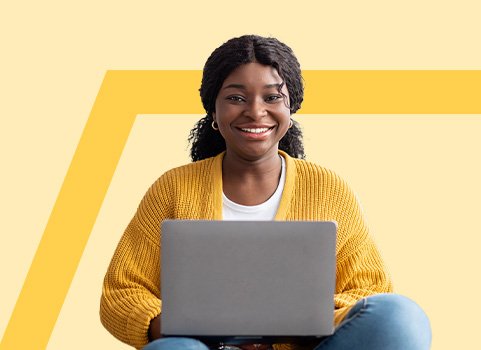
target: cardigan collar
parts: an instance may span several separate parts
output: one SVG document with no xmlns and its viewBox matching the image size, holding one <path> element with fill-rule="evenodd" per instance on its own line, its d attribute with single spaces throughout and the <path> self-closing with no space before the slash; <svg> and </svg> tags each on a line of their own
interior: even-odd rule
<svg viewBox="0 0 481 350">
<path fill-rule="evenodd" d="M 293 158 L 283 151 L 279 150 L 278 153 L 286 160 L 286 175 L 284 187 L 279 206 L 274 220 L 281 221 L 287 219 L 287 215 L 292 200 L 296 178 L 296 165 Z M 222 178 L 222 163 L 225 153 L 225 151 L 214 157 L 211 170 L 211 174 L 213 181 L 213 220 L 223 220 L 222 210 L 223 203 L 222 196 L 223 191 Z"/>
</svg>

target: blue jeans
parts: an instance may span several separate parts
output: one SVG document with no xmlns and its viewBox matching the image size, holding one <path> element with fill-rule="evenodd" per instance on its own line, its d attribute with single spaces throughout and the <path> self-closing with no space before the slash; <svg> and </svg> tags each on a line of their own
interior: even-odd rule
<svg viewBox="0 0 481 350">
<path fill-rule="evenodd" d="M 363 299 L 357 302 L 340 325 L 336 329 L 333 335 L 323 338 L 318 345 L 313 348 L 317 350 L 342 350 L 346 349 L 367 350 L 424 350 L 430 348 L 431 340 L 431 332 L 429 320 L 423 311 L 416 303 L 405 297 L 395 294 L 378 294 Z M 207 346 L 197 340 L 185 338 L 162 338 L 147 345 L 143 350 L 208 350 Z"/>
</svg>

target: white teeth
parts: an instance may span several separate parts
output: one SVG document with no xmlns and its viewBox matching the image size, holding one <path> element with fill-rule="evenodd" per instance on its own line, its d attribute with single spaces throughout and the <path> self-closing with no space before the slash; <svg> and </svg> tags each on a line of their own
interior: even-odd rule
<svg viewBox="0 0 481 350">
<path fill-rule="evenodd" d="M 261 133 L 265 132 L 269 130 L 269 128 L 252 128 L 254 129 L 248 128 L 242 128 L 241 130 L 245 132 L 254 133 Z"/>
</svg>

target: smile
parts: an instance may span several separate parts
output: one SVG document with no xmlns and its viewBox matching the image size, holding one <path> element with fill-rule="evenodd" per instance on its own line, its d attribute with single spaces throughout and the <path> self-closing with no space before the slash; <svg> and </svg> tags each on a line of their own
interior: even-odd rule
<svg viewBox="0 0 481 350">
<path fill-rule="evenodd" d="M 255 134 L 260 134 L 266 132 L 271 129 L 273 129 L 273 127 L 269 128 L 242 128 L 240 129 L 244 132 Z"/>
</svg>

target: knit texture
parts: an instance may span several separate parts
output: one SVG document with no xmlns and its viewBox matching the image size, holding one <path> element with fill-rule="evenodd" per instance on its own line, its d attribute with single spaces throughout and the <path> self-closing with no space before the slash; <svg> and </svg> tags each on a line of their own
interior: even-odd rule
<svg viewBox="0 0 481 350">
<path fill-rule="evenodd" d="M 189 164 L 166 172 L 147 191 L 118 245 L 104 279 L 100 310 L 101 323 L 118 339 L 137 348 L 142 348 L 148 341 L 148 329 L 151 320 L 161 313 L 160 286 L 160 226 L 164 219 L 222 220 L 222 155 Z M 278 151 L 286 160 L 286 182 L 275 220 L 293 221 L 297 220 L 338 221 L 338 231 L 336 249 L 336 283 L 334 300 L 335 304 L 334 318 L 336 325 L 340 323 L 352 306 L 360 299 L 370 295 L 392 291 L 391 281 L 376 247 L 370 236 L 356 198 L 345 182 L 331 171 L 310 162 L 289 157 L 286 153 Z M 289 344 L 276 344 L 275 350 L 300 349 L 300 347 Z"/>
</svg>

